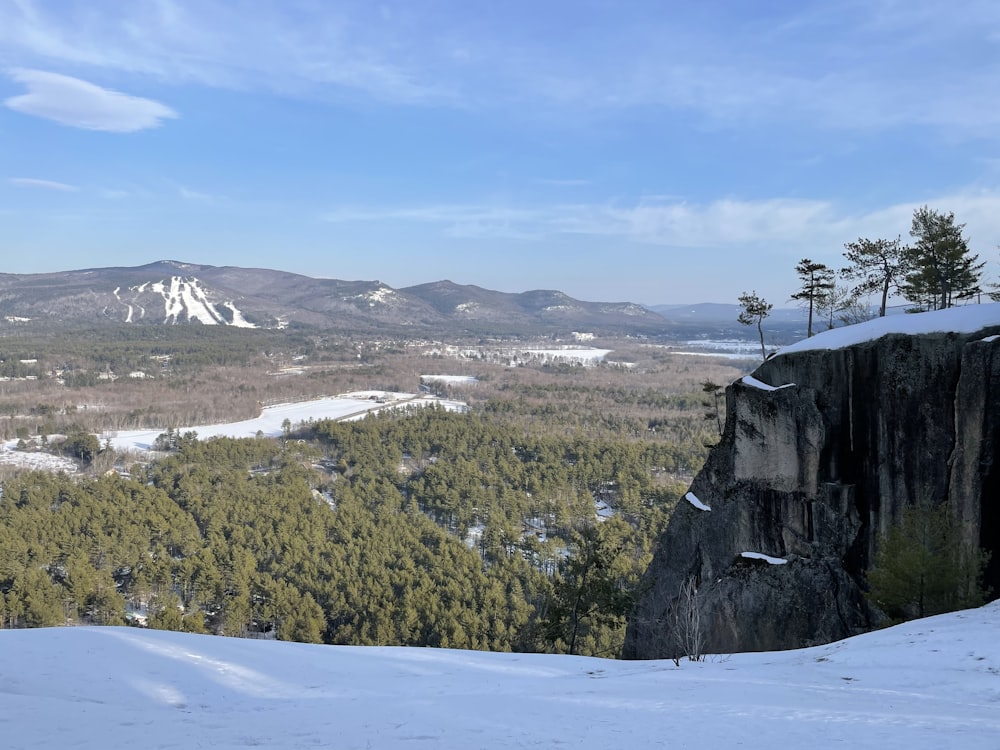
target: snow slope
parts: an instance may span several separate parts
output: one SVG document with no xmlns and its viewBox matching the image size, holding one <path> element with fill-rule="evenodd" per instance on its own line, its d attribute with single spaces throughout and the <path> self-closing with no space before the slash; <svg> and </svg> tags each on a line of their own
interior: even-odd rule
<svg viewBox="0 0 1000 750">
<path fill-rule="evenodd" d="M 777 356 L 800 351 L 837 349 L 873 340 L 895 333 L 912 335 L 945 332 L 974 333 L 990 326 L 1000 326 L 1000 303 L 992 303 L 957 307 L 938 311 L 888 316 L 823 332 L 780 349 Z"/>
<path fill-rule="evenodd" d="M 467 750 L 475 748 L 734 748 L 772 750 L 786 748 L 997 749 L 1000 743 L 1000 602 L 983 608 L 931 618 L 821 647 L 796 651 L 712 657 L 705 663 L 619 662 L 580 657 L 485 653 L 429 649 L 314 646 L 118 628 L 62 628 L 0 632 L 0 733 L 5 747 L 98 750 L 127 747 L 158 748 L 425 748 Z"/>
</svg>

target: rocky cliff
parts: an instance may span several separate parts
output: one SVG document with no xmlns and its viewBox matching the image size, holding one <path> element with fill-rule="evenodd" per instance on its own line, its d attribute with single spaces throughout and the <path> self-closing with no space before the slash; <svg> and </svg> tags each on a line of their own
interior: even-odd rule
<svg viewBox="0 0 1000 750">
<path fill-rule="evenodd" d="M 875 627 L 880 614 L 869 607 L 863 594 L 864 578 L 880 535 L 898 520 L 902 508 L 946 503 L 962 526 L 965 543 L 993 552 L 986 582 L 1000 592 L 1000 336 L 1000 304 L 881 319 L 825 333 L 785 349 L 726 390 L 727 415 L 724 433 L 665 530 L 646 575 L 647 589 L 630 619 L 624 653 L 627 659 L 670 657 L 679 651 L 672 629 L 682 584 L 694 580 L 707 653 L 795 648 L 840 639 Z"/>
</svg>

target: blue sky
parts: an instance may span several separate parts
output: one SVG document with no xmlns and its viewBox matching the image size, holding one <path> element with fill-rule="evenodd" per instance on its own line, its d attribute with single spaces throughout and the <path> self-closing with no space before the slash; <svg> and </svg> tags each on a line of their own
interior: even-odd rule
<svg viewBox="0 0 1000 750">
<path fill-rule="evenodd" d="M 636 0 L 415 0 L 379 2 L 317 0 L 4 0 L 0 4 L 0 196 L 4 272 L 26 273 L 173 259 L 217 265 L 259 266 L 341 279 L 380 279 L 395 288 L 444 278 L 511 292 L 554 287 L 582 299 L 655 303 L 729 302 L 751 288 L 781 306 L 795 288 L 794 264 L 804 256 L 839 267 L 845 241 L 907 234 L 915 206 L 952 211 L 995 278 L 1000 272 L 1000 4 L 994 0 L 794 0 L 673 2 Z"/>
</svg>

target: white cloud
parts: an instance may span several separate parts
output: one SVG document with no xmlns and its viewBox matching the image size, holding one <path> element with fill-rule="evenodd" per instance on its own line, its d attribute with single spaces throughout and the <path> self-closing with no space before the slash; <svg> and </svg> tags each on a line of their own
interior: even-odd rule
<svg viewBox="0 0 1000 750">
<path fill-rule="evenodd" d="M 6 106 L 16 111 L 52 120 L 64 125 L 85 129 L 112 132 L 133 132 L 159 126 L 164 118 L 177 118 L 177 113 L 169 107 L 154 100 L 137 97 L 104 88 L 80 79 L 60 74 L 37 70 L 16 69 L 9 74 L 13 79 L 25 85 L 28 93 L 5 99 Z"/>
<path fill-rule="evenodd" d="M 67 192 L 77 192 L 80 188 L 69 184 L 51 180 L 32 178 L 11 178 L 7 181 L 13 185 L 20 187 L 35 188 L 39 188 L 56 191 Z"/>
<path fill-rule="evenodd" d="M 207 203 L 215 203 L 216 197 L 210 194 L 203 192 L 190 189 L 183 186 L 178 186 L 178 192 L 180 196 L 186 200 Z"/>
<path fill-rule="evenodd" d="M 984 105 L 1000 74 L 995 56 L 960 55 L 980 43 L 992 46 L 1000 30 L 1000 5 L 993 0 L 963 0 L 962 12 L 942 13 L 936 0 L 846 0 L 768 10 L 735 10 L 708 22 L 682 7 L 627 13 L 607 12 L 605 3 L 584 3 L 560 40 L 532 33 L 532 24 L 559 15 L 555 9 L 497 14 L 495 23 L 482 23 L 471 14 L 443 12 L 443 8 L 414 10 L 403 4 L 295 2 L 260 0 L 248 4 L 214 0 L 151 0 L 119 2 L 9 0 L 0 4 L 0 64 L 86 66 L 156 77 L 164 81 L 322 97 L 358 93 L 393 103 L 431 103 L 515 111 L 521 116 L 553 116 L 578 122 L 582 113 L 656 108 L 666 112 L 691 112 L 718 128 L 740 127 L 748 122 L 797 123 L 836 129 L 888 128 L 914 124 L 993 137 L 1000 122 L 1000 109 Z"/>
<path fill-rule="evenodd" d="M 838 263 L 845 243 L 861 237 L 907 237 L 914 209 L 926 204 L 940 211 L 954 211 L 957 221 L 967 224 L 966 233 L 975 252 L 985 253 L 1000 244 L 1000 192 L 968 191 L 917 201 L 899 203 L 853 214 L 830 201 L 778 198 L 762 200 L 725 199 L 706 203 L 694 203 L 667 198 L 643 199 L 630 206 L 618 204 L 567 204 L 525 208 L 470 204 L 457 204 L 385 208 L 344 207 L 327 213 L 322 219 L 332 222 L 403 222 L 436 225 L 443 236 L 540 240 L 561 235 L 602 237 L 639 246 L 648 245 L 666 248 L 763 252 L 794 258 L 809 256 L 834 264 Z"/>
<path fill-rule="evenodd" d="M 465 238 L 496 238 L 528 240 L 541 236 L 540 213 L 533 209 L 517 209 L 500 206 L 442 204 L 425 206 L 392 208 L 342 207 L 328 212 L 320 218 L 330 223 L 395 221 L 441 225 L 443 234 L 450 237 Z"/>
<path fill-rule="evenodd" d="M 333 90 L 362 91 L 385 101 L 412 103 L 441 98 L 444 94 L 436 86 L 423 81 L 413 60 L 426 40 L 415 37 L 403 42 L 393 38 L 394 21 L 362 6 L 357 12 L 311 3 L 294 4 L 261 0 L 250 7 L 221 0 L 155 0 L 125 3 L 100 3 L 72 0 L 45 8 L 28 0 L 0 4 L 0 50 L 6 48 L 8 57 L 93 67 L 155 77 L 173 84 L 193 83 L 237 90 L 269 90 L 295 95 Z M 391 59 L 396 51 L 405 61 Z"/>
</svg>

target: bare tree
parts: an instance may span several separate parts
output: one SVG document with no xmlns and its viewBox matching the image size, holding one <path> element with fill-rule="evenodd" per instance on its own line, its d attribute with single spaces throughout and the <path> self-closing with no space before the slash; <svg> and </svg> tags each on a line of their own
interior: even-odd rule
<svg viewBox="0 0 1000 750">
<path fill-rule="evenodd" d="M 674 659 L 675 664 L 679 666 L 681 656 L 687 656 L 690 661 L 701 661 L 704 657 L 705 635 L 702 628 L 701 615 L 699 604 L 699 591 L 696 580 L 693 576 L 686 579 L 681 585 L 672 610 L 669 624 L 677 654 Z"/>
</svg>

